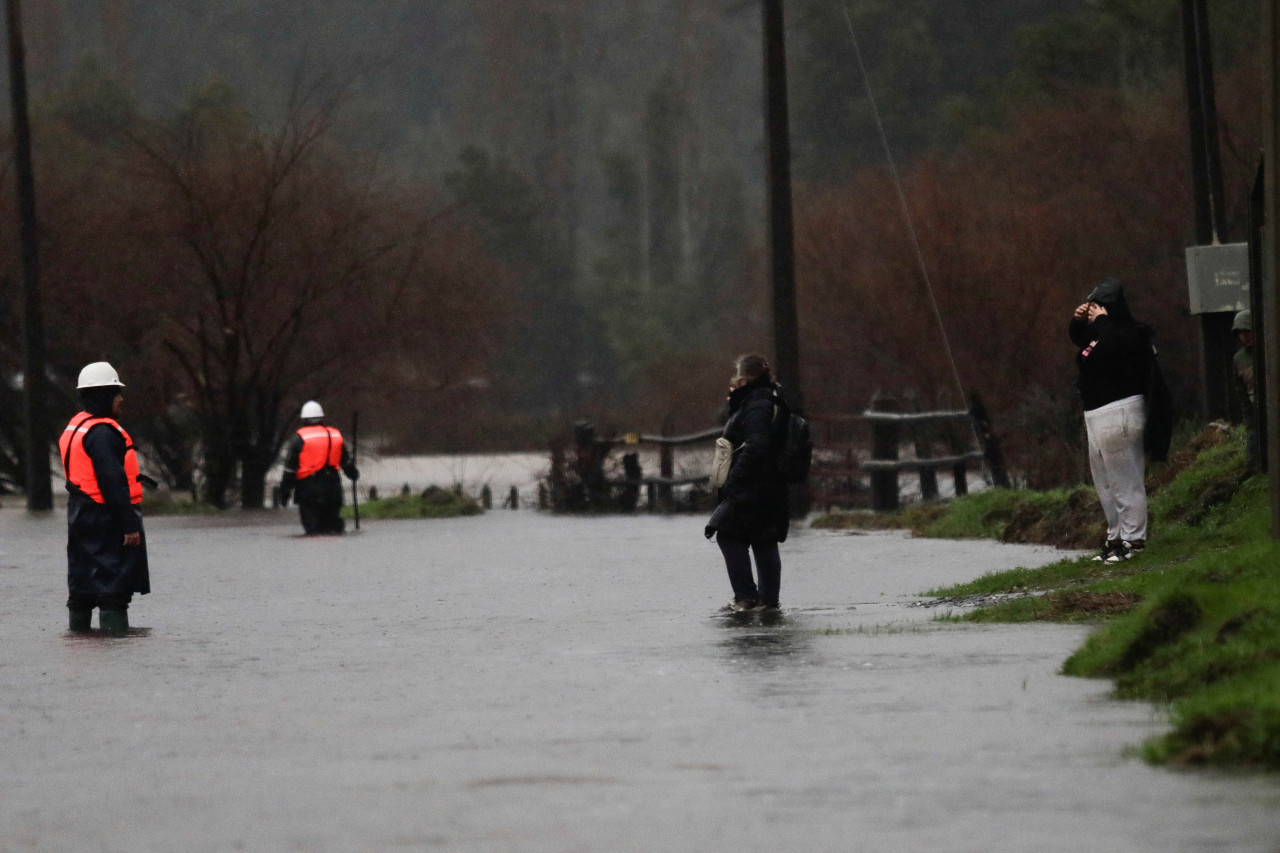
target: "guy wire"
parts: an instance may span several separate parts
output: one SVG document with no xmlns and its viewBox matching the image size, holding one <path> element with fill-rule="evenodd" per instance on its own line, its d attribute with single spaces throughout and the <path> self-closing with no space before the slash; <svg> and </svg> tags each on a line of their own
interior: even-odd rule
<svg viewBox="0 0 1280 853">
<path fill-rule="evenodd" d="M 965 401 L 965 391 L 952 350 L 946 328 L 934 292 L 929 274 L 899 174 L 889 143 L 851 19 L 847 0 L 842 0 L 843 11 L 859 68 L 884 150 L 900 205 L 908 230 L 918 265 L 925 283 L 928 297 L 944 342 L 944 347 L 962 401 Z"/>
</svg>

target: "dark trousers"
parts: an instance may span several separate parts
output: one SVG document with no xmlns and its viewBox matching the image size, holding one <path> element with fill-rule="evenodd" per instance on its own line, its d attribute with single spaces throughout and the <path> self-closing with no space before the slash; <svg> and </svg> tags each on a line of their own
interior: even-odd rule
<svg viewBox="0 0 1280 853">
<path fill-rule="evenodd" d="M 304 530 L 308 535 L 340 534 L 344 532 L 345 526 L 344 520 L 340 517 L 341 505 L 330 502 L 299 503 L 300 515 Z"/>
<path fill-rule="evenodd" d="M 778 606 L 779 600 L 781 565 L 778 544 L 775 540 L 750 543 L 727 538 L 719 533 L 716 539 L 724 557 L 735 599 L 754 600 L 769 606 Z M 759 580 L 758 588 L 753 578 L 750 552 L 754 553 L 756 570 Z"/>
<path fill-rule="evenodd" d="M 300 510 L 300 517 L 305 533 L 309 535 L 340 534 L 344 532 L 345 524 L 340 514 L 343 503 L 343 493 L 340 476 L 335 468 L 325 467 L 315 474 L 297 481 L 296 500 Z"/>
<path fill-rule="evenodd" d="M 68 610 L 83 612 L 90 612 L 96 607 L 102 610 L 121 612 L 126 612 L 131 601 L 132 593 L 124 593 L 122 594 L 95 595 L 69 594 L 67 604 Z"/>
</svg>

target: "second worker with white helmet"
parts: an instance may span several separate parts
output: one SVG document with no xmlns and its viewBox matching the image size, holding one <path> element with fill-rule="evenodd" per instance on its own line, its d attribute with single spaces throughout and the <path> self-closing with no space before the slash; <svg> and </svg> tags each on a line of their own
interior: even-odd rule
<svg viewBox="0 0 1280 853">
<path fill-rule="evenodd" d="M 343 534 L 345 526 L 340 514 L 343 503 L 343 492 L 339 469 L 355 482 L 360 477 L 340 431 L 323 423 L 324 411 L 317 401 L 307 401 L 300 410 L 301 425 L 287 447 L 281 486 L 281 503 L 286 506 L 292 494 L 298 504 L 305 533 L 309 535 Z"/>
</svg>

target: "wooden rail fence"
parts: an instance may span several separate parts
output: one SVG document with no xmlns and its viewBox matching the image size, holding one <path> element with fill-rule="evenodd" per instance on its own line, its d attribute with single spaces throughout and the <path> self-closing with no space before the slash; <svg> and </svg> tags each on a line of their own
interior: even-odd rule
<svg viewBox="0 0 1280 853">
<path fill-rule="evenodd" d="M 812 504 L 853 506 L 869 504 L 874 510 L 894 510 L 900 506 L 900 475 L 917 473 L 922 500 L 939 499 L 937 470 L 950 469 L 955 495 L 967 494 L 969 467 L 985 464 L 995 486 L 1010 487 L 1000 448 L 981 400 L 974 393 L 969 410 L 903 411 L 901 402 L 888 395 L 877 393 L 864 413 L 811 416 L 815 429 L 815 464 L 808 482 Z M 720 427 L 679 435 L 632 432 L 600 439 L 591 423 L 579 422 L 574 428 L 572 448 L 553 447 L 547 504 L 561 511 L 637 511 L 642 489 L 649 512 L 673 512 L 677 507 L 674 489 L 685 486 L 695 487 L 685 506 L 702 509 L 712 496 L 707 489 L 708 474 L 677 477 L 674 470 L 675 448 L 705 444 L 709 463 L 714 440 L 722 434 Z M 642 444 L 659 448 L 659 476 L 644 476 L 637 450 Z M 628 450 L 622 457 L 622 476 L 606 476 L 604 463 L 617 447 Z M 870 426 L 870 458 L 863 459 L 866 441 L 832 438 L 840 430 L 864 434 Z M 915 458 L 900 456 L 908 439 Z M 943 455 L 934 455 L 939 444 L 947 448 Z M 869 488 L 861 486 L 864 475 L 869 479 Z"/>
</svg>

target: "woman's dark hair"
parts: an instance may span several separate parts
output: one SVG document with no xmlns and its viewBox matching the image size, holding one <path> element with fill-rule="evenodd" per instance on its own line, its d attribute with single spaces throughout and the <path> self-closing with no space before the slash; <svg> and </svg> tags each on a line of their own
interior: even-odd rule
<svg viewBox="0 0 1280 853">
<path fill-rule="evenodd" d="M 769 362 L 763 356 L 755 355 L 742 355 L 737 358 L 736 363 L 737 375 L 745 378 L 752 383 L 758 380 L 772 383 L 772 376 Z"/>
</svg>

